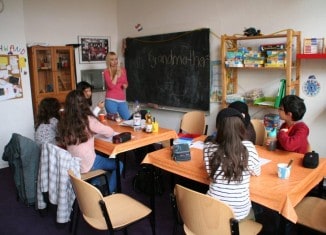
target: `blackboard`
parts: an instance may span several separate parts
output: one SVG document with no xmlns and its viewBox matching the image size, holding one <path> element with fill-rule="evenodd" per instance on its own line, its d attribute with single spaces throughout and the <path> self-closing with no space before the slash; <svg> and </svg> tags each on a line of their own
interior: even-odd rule
<svg viewBox="0 0 326 235">
<path fill-rule="evenodd" d="M 209 29 L 199 29 L 197 30 L 132 38 L 126 38 L 125 63 L 129 85 L 127 91 L 127 100 L 132 102 L 137 100 L 141 103 L 152 103 L 157 104 L 161 107 L 171 107 L 202 110 L 209 111 L 210 68 Z"/>
</svg>

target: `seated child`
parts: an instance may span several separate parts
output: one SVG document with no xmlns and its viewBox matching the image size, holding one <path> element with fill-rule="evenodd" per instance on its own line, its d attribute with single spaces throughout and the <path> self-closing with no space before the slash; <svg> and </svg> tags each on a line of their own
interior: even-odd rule
<svg viewBox="0 0 326 235">
<path fill-rule="evenodd" d="M 216 126 L 218 130 L 216 139 L 205 142 L 204 149 L 204 161 L 206 170 L 210 178 L 210 184 L 207 194 L 222 201 L 227 204 L 233 209 L 236 219 L 240 220 L 245 219 L 254 219 L 250 197 L 249 189 L 250 179 L 251 175 L 259 176 L 261 172 L 260 161 L 255 146 L 251 141 L 245 140 L 246 133 L 246 129 L 243 116 L 240 112 L 232 108 L 224 108 L 218 114 L 216 120 Z"/>
<path fill-rule="evenodd" d="M 56 144 L 57 128 L 57 124 L 60 118 L 60 105 L 59 101 L 55 98 L 44 98 L 40 103 L 38 109 L 37 117 L 36 118 L 34 138 L 35 142 L 40 145 L 44 143 L 49 143 Z"/>
<path fill-rule="evenodd" d="M 279 111 L 280 119 L 284 120 L 284 123 L 281 125 L 280 130 L 277 135 L 277 147 L 280 149 L 293 152 L 302 153 L 307 153 L 309 144 L 308 141 L 309 129 L 307 125 L 303 122 L 301 120 L 306 112 L 306 108 L 303 99 L 295 95 L 286 95 L 281 101 Z"/>
</svg>

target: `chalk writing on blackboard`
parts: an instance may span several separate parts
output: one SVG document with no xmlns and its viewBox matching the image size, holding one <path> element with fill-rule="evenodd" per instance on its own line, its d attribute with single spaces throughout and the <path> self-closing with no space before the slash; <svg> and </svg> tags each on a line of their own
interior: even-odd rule
<svg viewBox="0 0 326 235">
<path fill-rule="evenodd" d="M 133 101 L 138 100 L 142 103 L 154 103 L 163 106 L 209 111 L 210 81 L 209 29 L 200 29 L 198 30 L 133 38 L 127 38 L 126 43 L 125 60 L 129 84 L 127 91 L 127 101 Z"/>
</svg>

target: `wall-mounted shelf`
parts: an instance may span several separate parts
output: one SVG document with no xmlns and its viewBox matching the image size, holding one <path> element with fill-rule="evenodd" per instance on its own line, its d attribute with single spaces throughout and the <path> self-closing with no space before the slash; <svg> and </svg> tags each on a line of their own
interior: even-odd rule
<svg viewBox="0 0 326 235">
<path fill-rule="evenodd" d="M 301 54 L 301 32 L 288 29 L 286 33 L 280 34 L 264 35 L 260 36 L 240 37 L 229 35 L 221 35 L 221 61 L 222 83 L 222 94 L 221 101 L 222 107 L 227 107 L 228 103 L 227 100 L 227 95 L 236 94 L 238 93 L 238 80 L 241 76 L 242 70 L 246 70 L 257 71 L 256 76 L 259 77 L 263 73 L 267 73 L 272 70 L 278 70 L 283 71 L 282 74 L 286 80 L 286 95 L 293 94 L 300 95 L 300 74 L 301 76 L 300 67 L 300 60 L 292 59 L 294 51 L 297 55 Z M 285 59 L 286 63 L 281 67 L 230 67 L 226 65 L 226 57 L 228 52 L 236 51 L 240 48 L 249 45 L 256 44 L 257 48 L 263 44 L 269 44 L 272 42 L 281 44 L 283 43 L 287 45 L 285 49 L 286 55 Z M 270 40 L 275 38 L 280 40 L 274 40 L 276 41 Z"/>
<path fill-rule="evenodd" d="M 298 54 L 296 55 L 297 59 L 326 59 L 326 53 L 321 53 L 317 54 Z"/>
</svg>

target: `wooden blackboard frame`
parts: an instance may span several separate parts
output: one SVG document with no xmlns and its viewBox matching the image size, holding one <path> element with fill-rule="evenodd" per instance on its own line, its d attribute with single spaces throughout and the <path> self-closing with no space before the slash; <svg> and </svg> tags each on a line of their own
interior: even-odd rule
<svg viewBox="0 0 326 235">
<path fill-rule="evenodd" d="M 176 109 L 193 109 L 209 111 L 210 103 L 210 47 L 209 40 L 210 30 L 205 28 L 191 31 L 163 34 L 126 39 L 125 61 L 127 72 L 129 85 L 127 91 L 127 100 L 132 102 L 136 100 L 142 103 L 151 103 L 156 104 L 160 107 Z"/>
</svg>

